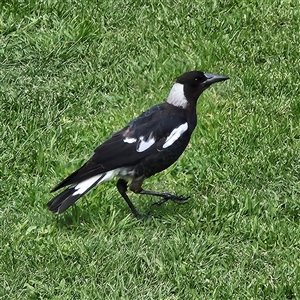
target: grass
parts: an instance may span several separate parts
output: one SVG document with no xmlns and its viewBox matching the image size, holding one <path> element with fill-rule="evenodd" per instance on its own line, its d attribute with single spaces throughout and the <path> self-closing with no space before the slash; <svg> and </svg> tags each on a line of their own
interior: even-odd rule
<svg viewBox="0 0 300 300">
<path fill-rule="evenodd" d="M 70 1 L 2 1 L 0 12 L 0 93 L 1 117 L 0 134 L 0 225 L 0 299 L 300 299 L 300 231 L 299 220 L 300 174 L 299 36 L 300 6 L 292 1 L 156 1 Z M 145 109 L 165 99 L 174 79 L 183 72 L 196 69 L 230 76 L 232 80 L 216 85 L 204 93 L 198 103 L 198 125 L 187 150 L 176 164 L 145 182 L 145 188 L 192 196 L 187 205 L 168 203 L 159 208 L 149 207 L 154 200 L 146 196 L 129 195 L 142 213 L 150 210 L 155 217 L 143 222 L 133 219 L 126 204 L 117 192 L 113 182 L 103 185 L 92 191 L 62 216 L 54 216 L 47 211 L 45 205 L 51 198 L 50 189 L 87 159 L 97 145 Z"/>
</svg>

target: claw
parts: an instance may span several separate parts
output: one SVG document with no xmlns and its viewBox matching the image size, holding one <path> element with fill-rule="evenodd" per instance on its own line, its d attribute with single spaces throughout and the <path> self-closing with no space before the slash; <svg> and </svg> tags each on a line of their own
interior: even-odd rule
<svg viewBox="0 0 300 300">
<path fill-rule="evenodd" d="M 153 203 L 152 204 L 152 205 L 156 205 L 159 206 L 168 201 L 170 199 L 166 197 L 161 200 Z"/>
<path fill-rule="evenodd" d="M 164 195 L 162 200 L 156 202 L 151 205 L 155 205 L 159 206 L 168 201 L 169 200 L 170 200 L 178 204 L 183 204 L 187 203 L 187 201 L 190 197 L 191 196 L 186 196 L 180 195 L 182 196 L 177 196 L 169 194 L 165 195 Z"/>
<path fill-rule="evenodd" d="M 179 199 L 171 199 L 172 201 L 178 204 L 184 204 L 188 202 L 188 199 L 191 197 L 182 197 Z"/>
</svg>

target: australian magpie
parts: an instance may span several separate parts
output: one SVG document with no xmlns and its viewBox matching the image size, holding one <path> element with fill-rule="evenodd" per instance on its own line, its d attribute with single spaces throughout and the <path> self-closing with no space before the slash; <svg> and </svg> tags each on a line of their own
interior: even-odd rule
<svg viewBox="0 0 300 300">
<path fill-rule="evenodd" d="M 66 178 L 50 191 L 54 192 L 64 187 L 68 187 L 46 204 L 52 213 L 62 213 L 95 186 L 115 177 L 119 178 L 116 185 L 119 192 L 129 206 L 134 216 L 140 218 L 141 216 L 127 195 L 127 186 L 130 182 L 129 189 L 135 193 L 156 196 L 163 198 L 156 204 L 161 204 L 169 200 L 180 203 L 185 202 L 189 197 L 178 196 L 170 194 L 143 190 L 142 184 L 145 179 L 167 168 L 177 160 L 188 145 L 192 133 L 197 123 L 196 108 L 197 101 L 202 92 L 214 83 L 227 80 L 229 77 L 194 71 L 183 73 L 176 81 L 165 102 L 152 107 L 130 122 L 121 130 L 115 133 L 107 140 L 94 150 L 94 155 L 81 167 Z"/>
</svg>

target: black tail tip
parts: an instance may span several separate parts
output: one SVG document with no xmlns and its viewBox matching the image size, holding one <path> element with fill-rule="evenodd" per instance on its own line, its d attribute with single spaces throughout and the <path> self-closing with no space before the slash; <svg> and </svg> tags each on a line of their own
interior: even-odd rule
<svg viewBox="0 0 300 300">
<path fill-rule="evenodd" d="M 50 201 L 46 204 L 46 206 L 50 212 L 54 213 L 55 214 L 59 214 L 59 210 L 57 209 L 60 208 L 52 205 L 53 204 L 53 200 L 52 200 Z"/>
</svg>

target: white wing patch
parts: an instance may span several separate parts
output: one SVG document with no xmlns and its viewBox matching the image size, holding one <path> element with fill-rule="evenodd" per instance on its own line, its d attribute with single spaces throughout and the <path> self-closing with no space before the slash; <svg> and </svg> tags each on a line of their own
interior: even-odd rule
<svg viewBox="0 0 300 300">
<path fill-rule="evenodd" d="M 99 175 L 94 176 L 79 183 L 75 186 L 76 191 L 74 192 L 72 196 L 80 194 L 82 194 L 87 190 L 98 180 L 103 176 L 103 174 L 99 174 Z"/>
<path fill-rule="evenodd" d="M 104 175 L 98 183 L 98 184 L 102 184 L 100 183 L 108 181 L 110 180 L 116 176 L 118 174 L 119 170 L 120 169 L 116 169 L 109 171 L 104 174 L 106 175 L 102 174 Z"/>
<path fill-rule="evenodd" d="M 123 141 L 126 143 L 132 144 L 130 143 L 134 143 L 138 140 L 136 138 L 132 138 L 126 137 Z"/>
<path fill-rule="evenodd" d="M 102 183 L 110 180 L 117 176 L 117 177 L 126 178 L 130 180 L 132 180 L 133 176 L 134 176 L 134 172 L 132 167 L 121 167 L 107 172 L 102 174 L 103 177 L 99 180 L 98 185 Z"/>
<path fill-rule="evenodd" d="M 155 140 L 152 134 L 152 132 L 147 140 L 145 140 L 143 136 L 139 138 L 139 142 L 137 150 L 137 152 L 142 152 L 146 150 L 152 146 L 155 142 Z"/>
<path fill-rule="evenodd" d="M 81 182 L 74 186 L 74 185 L 70 186 L 71 188 L 75 188 L 75 192 L 71 196 L 79 195 L 84 193 L 94 184 L 98 181 L 97 184 L 98 185 L 104 182 L 108 181 L 112 179 L 116 176 L 121 177 L 125 177 L 131 180 L 133 176 L 133 172 L 132 168 L 128 167 L 129 168 L 121 167 L 123 168 L 118 168 L 92 177 Z"/>
<path fill-rule="evenodd" d="M 186 122 L 173 130 L 167 138 L 163 146 L 163 148 L 166 148 L 172 145 L 175 141 L 179 139 L 182 134 L 188 129 L 188 125 L 187 122 Z"/>
<path fill-rule="evenodd" d="M 180 107 L 184 109 L 188 106 L 188 102 L 184 94 L 184 85 L 179 83 L 175 83 L 172 88 L 167 99 L 167 103 L 168 103 L 175 106 Z"/>
</svg>

